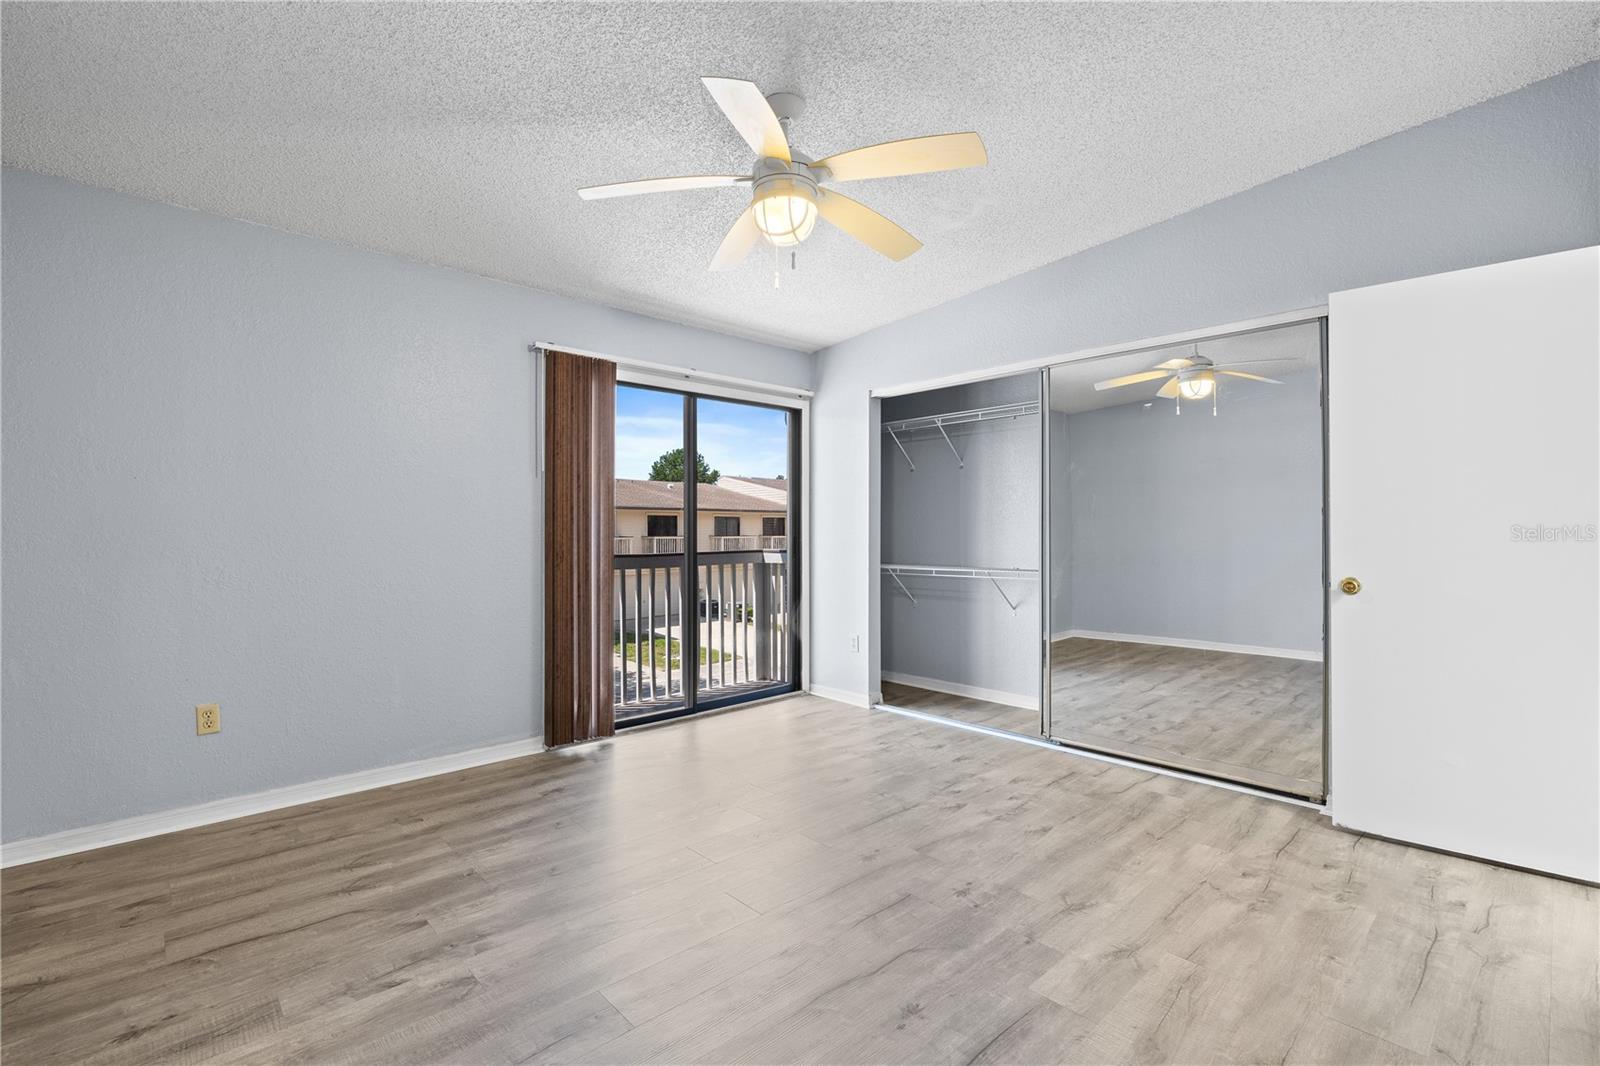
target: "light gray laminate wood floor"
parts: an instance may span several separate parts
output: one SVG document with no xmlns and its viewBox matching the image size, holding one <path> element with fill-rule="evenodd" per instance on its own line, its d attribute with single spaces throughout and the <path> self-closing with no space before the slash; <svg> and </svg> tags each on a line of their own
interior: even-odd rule
<svg viewBox="0 0 1600 1066">
<path fill-rule="evenodd" d="M 620 738 L 5 871 L 3 875 L 3 1054 L 7 1064 L 177 1062 L 1297 1062 L 1593 1063 L 1600 1058 L 1599 897 L 1593 888 L 1341 832 L 1307 809 L 894 715 L 802 697 L 626 734 Z"/>
<path fill-rule="evenodd" d="M 1323 665 L 1319 662 L 1206 650 L 1068 637 L 1052 642 L 1052 735 L 1065 742 L 1239 781 L 1269 789 L 1320 798 L 1322 790 L 1323 705 Z M 885 681 L 883 701 L 893 705 L 1035 736 L 1040 732 L 1040 712 Z"/>
<path fill-rule="evenodd" d="M 892 707 L 915 710 L 971 724 L 976 724 L 1034 737 L 1041 736 L 1041 717 L 1038 708 L 1025 708 L 884 680 L 881 685 L 882 702 Z"/>
</svg>

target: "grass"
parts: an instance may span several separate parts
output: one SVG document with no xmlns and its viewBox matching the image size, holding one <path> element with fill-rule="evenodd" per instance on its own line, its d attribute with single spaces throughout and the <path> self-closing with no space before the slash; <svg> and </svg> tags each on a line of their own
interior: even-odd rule
<svg viewBox="0 0 1600 1066">
<path fill-rule="evenodd" d="M 675 639 L 658 637 L 646 644 L 644 660 L 647 664 L 653 656 L 657 669 L 665 669 L 670 664 L 673 669 L 681 669 L 681 655 L 680 642 Z M 636 643 L 630 640 L 623 643 L 613 643 L 614 654 L 620 654 L 627 664 L 635 663 L 639 656 Z M 733 654 L 700 647 L 699 660 L 701 665 L 733 658 Z"/>
</svg>

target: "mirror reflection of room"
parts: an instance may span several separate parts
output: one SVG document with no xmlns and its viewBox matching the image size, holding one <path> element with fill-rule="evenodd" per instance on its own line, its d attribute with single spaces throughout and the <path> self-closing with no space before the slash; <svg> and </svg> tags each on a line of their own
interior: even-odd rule
<svg viewBox="0 0 1600 1066">
<path fill-rule="evenodd" d="M 881 405 L 881 610 L 882 700 L 889 705 L 1036 737 L 1041 733 L 1040 695 L 1043 660 L 1040 587 L 1041 379 L 1038 371 L 884 399 Z"/>
<path fill-rule="evenodd" d="M 1323 442 L 1320 326 L 1311 323 L 1169 348 L 1059 365 L 1050 374 L 1051 735 L 1061 741 L 1300 795 L 1320 797 L 1323 791 Z"/>
</svg>

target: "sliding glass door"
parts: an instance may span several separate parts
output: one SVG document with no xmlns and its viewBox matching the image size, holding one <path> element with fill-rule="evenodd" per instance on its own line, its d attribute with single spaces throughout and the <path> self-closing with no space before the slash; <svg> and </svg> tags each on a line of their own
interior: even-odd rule
<svg viewBox="0 0 1600 1066">
<path fill-rule="evenodd" d="M 785 408 L 621 383 L 617 386 L 614 575 L 616 631 L 613 636 L 615 717 L 619 726 L 642 723 L 794 690 L 799 648 L 794 607 L 798 585 L 799 414 Z"/>
<path fill-rule="evenodd" d="M 682 395 L 634 387 L 619 383 L 616 389 L 613 572 L 613 612 L 617 629 L 613 636 L 613 692 L 616 722 L 650 711 L 684 706 L 686 692 L 683 620 L 687 595 L 685 579 L 685 487 L 680 473 L 667 474 L 674 448 L 680 461 L 686 422 Z"/>
</svg>

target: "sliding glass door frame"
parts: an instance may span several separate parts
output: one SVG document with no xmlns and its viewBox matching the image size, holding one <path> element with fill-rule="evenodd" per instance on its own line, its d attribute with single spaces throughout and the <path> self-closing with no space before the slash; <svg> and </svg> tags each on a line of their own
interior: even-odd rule
<svg viewBox="0 0 1600 1066">
<path fill-rule="evenodd" d="M 617 730 L 665 721 L 720 708 L 766 699 L 800 690 L 802 675 L 801 609 L 802 545 L 802 408 L 622 380 L 619 386 L 679 395 L 683 403 L 683 558 L 681 585 L 680 661 L 682 665 L 682 705 L 616 720 Z M 698 482 L 696 477 L 699 452 L 698 401 L 702 399 L 781 411 L 787 416 L 786 531 L 783 593 L 787 621 L 784 639 L 787 677 L 770 685 L 702 699 L 700 679 L 701 638 L 698 620 L 701 591 L 698 540 Z"/>
</svg>

